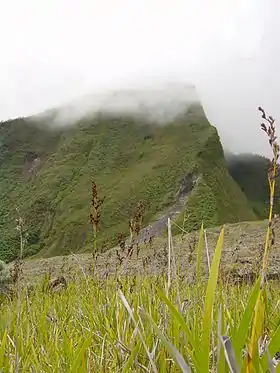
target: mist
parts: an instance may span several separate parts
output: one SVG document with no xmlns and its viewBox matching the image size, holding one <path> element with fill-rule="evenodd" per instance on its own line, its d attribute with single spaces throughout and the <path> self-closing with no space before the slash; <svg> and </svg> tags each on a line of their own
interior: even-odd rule
<svg viewBox="0 0 280 373">
<path fill-rule="evenodd" d="M 99 91 L 83 97 L 78 98 L 67 104 L 49 111 L 49 110 L 33 117 L 39 119 L 51 118 L 51 125 L 62 127 L 71 125 L 85 117 L 92 117 L 100 113 L 108 115 L 126 115 L 138 117 L 157 125 L 163 125 L 167 124 L 178 116 L 185 113 L 192 104 L 200 105 L 198 96 L 195 87 L 186 83 L 184 85 L 183 80 L 178 81 L 166 82 L 163 76 L 161 80 L 153 81 L 142 81 L 140 85 L 136 83 L 120 87 L 115 87 L 115 89 Z"/>
<path fill-rule="evenodd" d="M 195 95 L 202 105 L 210 123 L 217 127 L 224 147 L 235 153 L 253 152 L 268 155 L 270 151 L 265 135 L 260 129 L 260 117 L 257 107 L 262 105 L 269 114 L 280 120 L 280 107 L 277 100 L 280 95 L 280 26 L 279 22 L 280 4 L 277 0 L 227 0 L 178 0 L 162 2 L 158 0 L 150 0 L 139 2 L 102 0 L 60 0 L 43 0 L 38 3 L 34 0 L 12 0 L 4 4 L 1 10 L 2 18 L 0 25 L 1 45 L 0 76 L 0 120 L 22 116 L 28 116 L 43 113 L 49 109 L 60 108 L 56 117 L 56 125 L 64 125 L 97 110 L 124 111 L 141 111 L 144 105 L 152 116 L 159 118 L 162 123 L 182 110 L 184 104 L 193 100 L 187 92 L 186 87 L 195 87 Z"/>
</svg>

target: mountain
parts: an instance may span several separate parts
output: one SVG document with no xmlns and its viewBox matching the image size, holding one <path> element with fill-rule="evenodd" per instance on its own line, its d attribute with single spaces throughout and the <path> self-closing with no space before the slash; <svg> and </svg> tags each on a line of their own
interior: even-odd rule
<svg viewBox="0 0 280 373">
<path fill-rule="evenodd" d="M 151 104 L 143 101 L 139 108 L 135 103 L 127 110 L 119 104 L 106 110 L 107 106 L 94 103 L 89 107 L 99 107 L 94 116 L 89 110 L 70 115 L 71 107 L 60 110 L 51 110 L 37 116 L 6 121 L 0 124 L 0 259 L 6 261 L 14 259 L 19 251 L 19 233 L 16 229 L 17 207 L 28 234 L 25 249 L 25 255 L 51 256 L 92 250 L 92 235 L 90 222 L 91 186 L 92 179 L 96 182 L 100 196 L 106 197 L 102 208 L 100 226 L 98 233 L 98 246 L 100 250 L 105 250 L 117 242 L 117 235 L 122 232 L 128 234 L 128 222 L 140 200 L 145 205 L 144 225 L 156 220 L 158 216 L 180 201 L 186 202 L 187 219 L 185 229 L 190 230 L 197 229 L 203 220 L 206 227 L 228 222 L 257 219 L 257 215 L 236 181 L 229 173 L 222 146 L 216 128 L 209 123 L 198 100 L 191 98 L 185 102 L 174 97 L 172 105 L 167 106 L 165 96 Z M 130 92 L 113 94 L 125 102 L 125 97 L 134 95 Z M 182 222 L 183 208 L 176 218 L 178 223 Z"/>
</svg>

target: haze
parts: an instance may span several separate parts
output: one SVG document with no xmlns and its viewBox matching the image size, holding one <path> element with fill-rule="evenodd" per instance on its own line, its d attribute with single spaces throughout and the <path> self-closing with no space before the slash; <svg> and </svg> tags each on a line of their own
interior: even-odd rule
<svg viewBox="0 0 280 373">
<path fill-rule="evenodd" d="M 280 107 L 277 102 L 280 95 L 280 26 L 279 22 L 280 4 L 277 0 L 168 0 L 164 2 L 157 0 L 130 1 L 96 0 L 11 0 L 1 4 L 0 36 L 1 40 L 0 79 L 0 119 L 5 119 L 39 113 L 49 108 L 60 106 L 74 99 L 90 94 L 107 90 L 134 88 L 144 84 L 154 88 L 159 82 L 195 84 L 198 95 L 210 122 L 218 128 L 224 146 L 235 152 L 256 152 L 270 154 L 265 136 L 259 129 L 260 117 L 256 107 L 261 105 L 273 116 L 280 119 Z"/>
</svg>

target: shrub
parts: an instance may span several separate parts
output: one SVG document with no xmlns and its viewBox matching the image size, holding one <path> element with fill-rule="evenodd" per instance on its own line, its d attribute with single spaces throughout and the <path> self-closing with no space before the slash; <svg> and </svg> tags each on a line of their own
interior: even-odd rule
<svg viewBox="0 0 280 373">
<path fill-rule="evenodd" d="M 0 260 L 0 289 L 2 285 L 4 285 L 10 281 L 10 273 L 7 266 L 4 262 Z"/>
</svg>

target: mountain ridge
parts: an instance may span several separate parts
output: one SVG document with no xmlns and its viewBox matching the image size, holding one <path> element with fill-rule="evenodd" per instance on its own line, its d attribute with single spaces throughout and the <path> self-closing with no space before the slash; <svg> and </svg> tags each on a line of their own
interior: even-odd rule
<svg viewBox="0 0 280 373">
<path fill-rule="evenodd" d="M 205 115 L 202 105 L 196 102 L 186 106 L 185 111 L 175 116 L 163 126 L 146 117 L 127 113 L 104 113 L 83 117 L 72 125 L 54 128 L 45 124 L 50 122 L 47 116 L 42 117 L 20 118 L 2 123 L 0 127 L 0 190 L 1 194 L 0 209 L 0 259 L 7 261 L 13 260 L 18 254 L 19 239 L 15 228 L 16 206 L 24 219 L 28 236 L 25 249 L 25 255 L 50 256 L 92 250 L 92 235 L 89 218 L 92 180 L 97 183 L 99 194 L 106 197 L 101 213 L 100 229 L 98 233 L 98 246 L 100 250 L 106 250 L 116 244 L 118 233 L 129 234 L 128 223 L 138 202 L 142 200 L 146 208 L 143 224 L 148 225 L 177 201 L 177 193 L 182 185 L 182 180 L 191 175 L 199 175 L 199 180 L 187 196 L 186 213 L 188 217 L 185 228 L 190 231 L 198 228 L 203 220 L 206 227 L 246 220 L 257 220 L 256 215 L 238 184 L 229 173 L 222 145 L 216 128 L 210 124 Z M 182 224 L 183 210 L 176 218 L 178 224 Z"/>
</svg>

